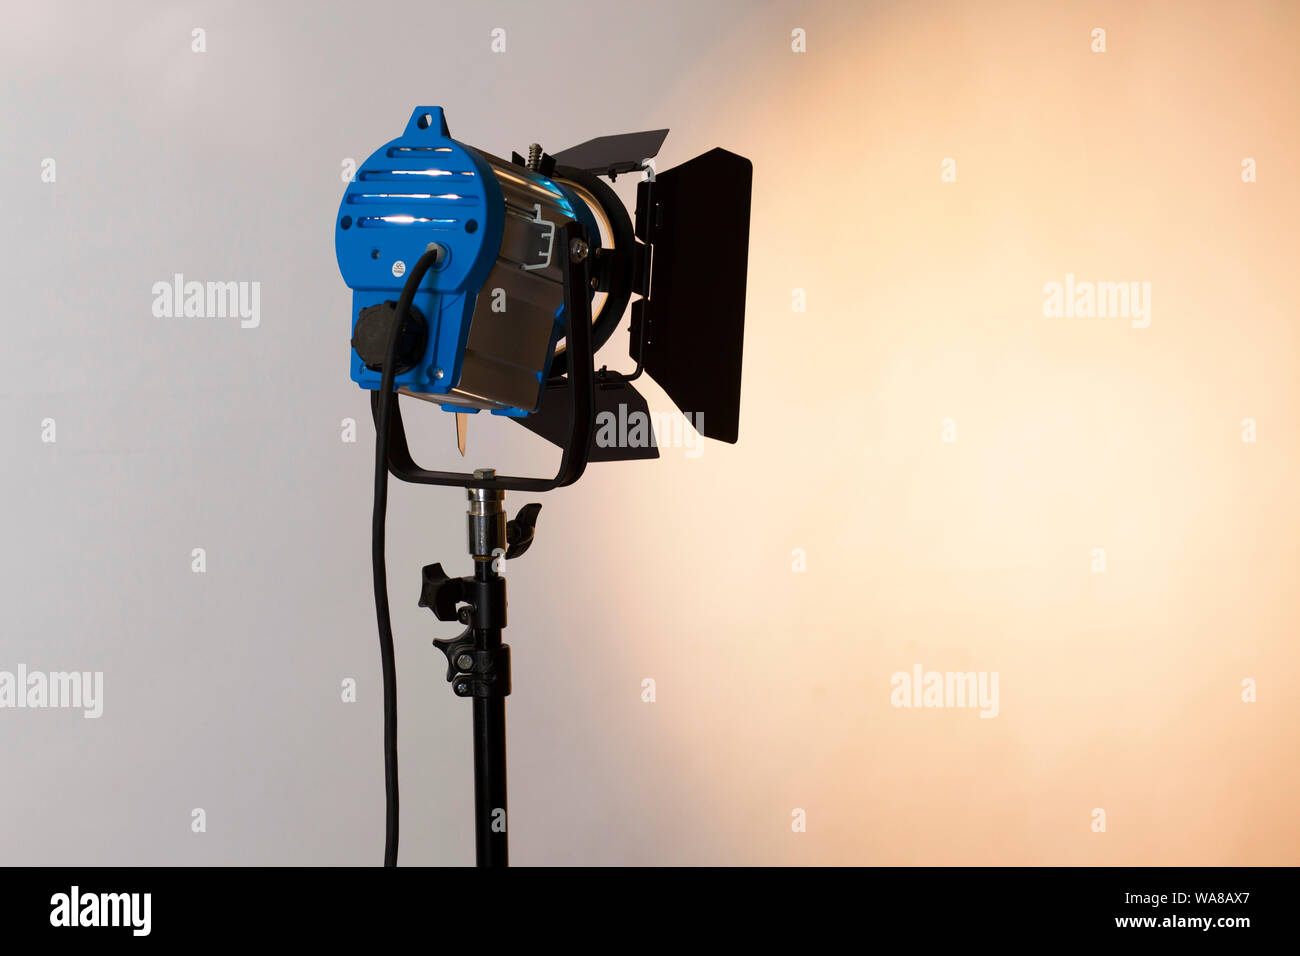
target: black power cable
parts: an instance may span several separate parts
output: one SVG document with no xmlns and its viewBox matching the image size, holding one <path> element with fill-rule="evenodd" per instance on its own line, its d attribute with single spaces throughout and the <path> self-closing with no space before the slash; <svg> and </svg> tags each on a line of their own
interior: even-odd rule
<svg viewBox="0 0 1300 956">
<path fill-rule="evenodd" d="M 386 824 L 384 866 L 396 866 L 399 836 L 399 811 L 396 680 L 394 645 L 387 589 L 385 554 L 385 525 L 387 498 L 389 424 L 394 397 L 394 377 L 400 334 L 418 287 L 428 269 L 437 263 L 442 250 L 435 246 L 424 253 L 409 272 L 398 301 L 382 368 L 380 398 L 376 427 L 376 449 L 372 530 L 372 562 L 376 611 L 380 643 L 383 690 L 385 787 L 386 791 Z"/>
</svg>

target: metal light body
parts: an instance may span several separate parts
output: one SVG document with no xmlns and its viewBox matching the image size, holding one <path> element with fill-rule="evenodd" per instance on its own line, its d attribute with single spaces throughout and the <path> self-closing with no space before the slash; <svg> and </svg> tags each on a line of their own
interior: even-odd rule
<svg viewBox="0 0 1300 956">
<path fill-rule="evenodd" d="M 507 161 L 451 139 L 441 107 L 416 107 L 401 135 L 370 155 L 345 189 L 334 226 L 339 271 L 353 292 L 351 378 L 364 389 L 380 389 L 383 351 L 408 270 L 431 249 L 438 258 L 414 292 L 394 381 L 397 392 L 459 412 L 487 411 L 508 416 L 562 448 L 572 446 L 569 406 L 564 262 L 557 245 L 561 232 L 579 232 L 587 261 L 583 288 L 572 290 L 591 317 L 593 352 L 602 346 L 632 306 L 627 355 L 637 363 L 632 374 L 598 371 L 593 401 L 594 415 L 645 412 L 647 403 L 632 384 L 642 371 L 659 383 L 702 435 L 731 443 L 738 435 L 752 166 L 748 159 L 718 147 L 656 176 L 649 170 L 638 185 L 635 220 L 602 179 L 645 170 L 669 131 L 665 129 L 599 137 L 549 156 L 536 147 Z M 593 461 L 658 457 L 653 448 L 587 448 Z M 414 481 L 414 465 L 398 476 Z"/>
<path fill-rule="evenodd" d="M 406 272 L 432 244 L 440 249 L 439 261 L 421 284 L 412 303 L 427 326 L 424 351 L 394 379 L 399 391 L 461 411 L 485 410 L 517 417 L 536 410 L 556 345 L 563 332 L 563 279 L 554 247 L 563 226 L 576 220 L 598 237 L 598 220 L 577 192 L 546 176 L 451 140 L 441 107 L 416 107 L 402 135 L 374 152 L 360 167 L 342 197 L 335 228 L 336 253 L 342 277 L 353 292 L 352 315 L 354 331 L 367 308 L 398 299 Z M 365 389 L 379 389 L 382 372 L 352 351 L 351 378 Z"/>
</svg>

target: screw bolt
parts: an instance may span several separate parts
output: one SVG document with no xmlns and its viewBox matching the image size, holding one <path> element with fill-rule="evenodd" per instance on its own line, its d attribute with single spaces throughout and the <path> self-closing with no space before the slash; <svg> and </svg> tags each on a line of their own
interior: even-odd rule
<svg viewBox="0 0 1300 956">
<path fill-rule="evenodd" d="M 456 666 L 463 671 L 469 671 L 473 668 L 474 660 L 470 654 L 465 653 L 458 656 L 456 660 Z"/>
<path fill-rule="evenodd" d="M 586 259 L 588 252 L 588 245 L 580 239 L 574 239 L 570 244 L 569 250 L 573 261 L 580 263 Z"/>
</svg>

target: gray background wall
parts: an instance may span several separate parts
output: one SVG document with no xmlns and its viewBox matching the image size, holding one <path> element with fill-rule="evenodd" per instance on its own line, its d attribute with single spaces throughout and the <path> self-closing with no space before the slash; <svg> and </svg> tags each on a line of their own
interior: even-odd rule
<svg viewBox="0 0 1300 956">
<path fill-rule="evenodd" d="M 650 463 L 595 466 L 577 487 L 546 496 L 535 548 L 509 570 L 516 693 L 509 699 L 512 856 L 517 863 L 894 862 L 1296 862 L 1295 685 L 1296 402 L 1294 303 L 1296 16 L 1290 4 L 1156 5 L 672 3 L 46 3 L 7 10 L 0 38 L 5 326 L 0 355 L 0 668 L 104 671 L 104 717 L 61 711 L 0 710 L 0 863 L 375 864 L 382 855 L 380 684 L 368 564 L 371 441 L 365 397 L 347 378 L 348 301 L 331 245 L 343 167 L 399 134 L 415 104 L 442 104 L 457 139 L 504 156 L 536 139 L 553 150 L 605 133 L 670 126 L 661 170 L 719 144 L 754 159 L 755 193 L 742 442 Z M 398 650 L 405 864 L 471 862 L 470 708 L 447 690 L 430 638 L 455 631 L 415 606 L 421 564 L 464 567 L 461 493 L 393 485 L 388 556 Z M 1153 282 L 1158 309 L 1150 328 L 1044 318 L 1041 286 L 1066 274 Z M 1001 673 L 1000 717 L 892 708 L 889 675 L 914 666 Z M 153 317 L 151 286 L 179 272 L 192 279 L 261 282 L 261 322 Z M 554 456 L 518 429 L 471 422 L 469 464 L 545 471 Z M 452 419 L 431 410 L 409 423 L 424 459 L 454 464 Z M 1238 173 L 1247 155 L 1269 173 L 1247 186 Z M 1262 422 L 1257 444 L 1239 441 L 1245 416 Z M 1095 26 L 1109 29 L 1110 51 L 1089 51 Z M 1259 681 L 1258 703 L 1240 701 L 1242 679 Z M 1089 828 L 1095 807 L 1111 814 L 1107 834 Z M 360 423 L 356 444 L 339 439 L 345 417 Z M 494 27 L 507 30 L 507 53 L 490 52 Z M 207 549 L 207 573 L 190 571 L 194 547 Z M 808 53 L 791 51 L 792 29 L 807 30 Z M 941 181 L 943 158 L 956 157 L 958 182 Z M 1108 548 L 1108 573 L 1090 567 L 1095 547 Z M 357 680 L 358 702 L 340 700 L 343 679 Z"/>
</svg>

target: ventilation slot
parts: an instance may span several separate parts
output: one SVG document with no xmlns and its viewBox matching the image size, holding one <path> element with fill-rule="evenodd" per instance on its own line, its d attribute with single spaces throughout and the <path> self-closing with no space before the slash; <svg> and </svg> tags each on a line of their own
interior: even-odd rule
<svg viewBox="0 0 1300 956">
<path fill-rule="evenodd" d="M 386 155 L 390 157 L 409 157 L 413 154 L 446 153 L 453 152 L 450 147 L 391 147 L 386 150 Z"/>
<path fill-rule="evenodd" d="M 391 214 L 386 216 L 368 216 L 358 218 L 356 222 L 360 228 L 386 228 L 416 226 L 438 229 L 450 229 L 461 221 L 457 218 L 437 218 L 404 214 Z"/>
<path fill-rule="evenodd" d="M 390 182 L 411 182 L 426 178 L 445 183 L 461 181 L 465 178 L 474 178 L 476 173 L 469 171 L 434 169 L 393 169 L 389 170 L 364 170 L 356 177 L 361 181 Z"/>
</svg>

